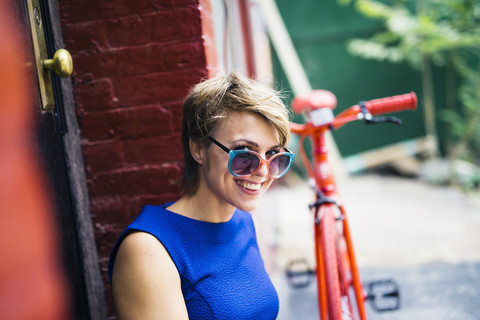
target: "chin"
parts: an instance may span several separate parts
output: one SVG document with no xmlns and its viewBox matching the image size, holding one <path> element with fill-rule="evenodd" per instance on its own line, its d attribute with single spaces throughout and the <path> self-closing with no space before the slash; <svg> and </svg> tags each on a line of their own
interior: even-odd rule
<svg viewBox="0 0 480 320">
<path fill-rule="evenodd" d="M 251 212 L 257 208 L 259 204 L 259 202 L 257 201 L 251 202 L 251 201 L 247 203 L 245 202 L 238 204 L 237 208 L 243 211 L 250 212 Z"/>
<path fill-rule="evenodd" d="M 260 204 L 262 197 L 267 189 L 270 186 L 271 182 L 267 182 L 262 188 L 253 194 L 245 195 L 247 194 L 241 193 L 240 196 L 232 204 L 237 208 L 243 211 L 250 212 L 251 212 L 257 208 Z"/>
</svg>

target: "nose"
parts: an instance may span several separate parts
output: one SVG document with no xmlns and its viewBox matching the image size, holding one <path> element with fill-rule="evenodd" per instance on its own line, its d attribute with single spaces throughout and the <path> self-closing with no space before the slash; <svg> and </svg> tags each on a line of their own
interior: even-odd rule
<svg viewBox="0 0 480 320">
<path fill-rule="evenodd" d="M 262 159 L 263 160 L 260 165 L 260 166 L 255 174 L 261 177 L 264 177 L 268 175 L 268 166 L 266 161 Z"/>
</svg>

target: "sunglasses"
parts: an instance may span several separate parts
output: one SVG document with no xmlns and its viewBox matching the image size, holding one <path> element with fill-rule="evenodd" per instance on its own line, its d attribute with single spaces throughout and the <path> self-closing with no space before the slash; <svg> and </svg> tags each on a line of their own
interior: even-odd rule
<svg viewBox="0 0 480 320">
<path fill-rule="evenodd" d="M 277 179 L 286 174 L 292 163 L 294 158 L 294 154 L 285 148 L 288 152 L 277 153 L 267 160 L 263 159 L 258 153 L 248 150 L 231 150 L 226 147 L 213 138 L 209 137 L 208 139 L 214 143 L 223 150 L 228 153 L 230 157 L 228 165 L 228 169 L 233 176 L 244 178 L 255 174 L 263 164 L 266 164 L 268 172 L 270 178 Z"/>
</svg>

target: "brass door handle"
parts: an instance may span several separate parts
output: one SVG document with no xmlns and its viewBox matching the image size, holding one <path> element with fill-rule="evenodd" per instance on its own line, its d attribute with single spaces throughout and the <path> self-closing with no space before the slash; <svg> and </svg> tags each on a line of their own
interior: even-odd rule
<svg viewBox="0 0 480 320">
<path fill-rule="evenodd" d="M 48 59 L 45 35 L 44 22 L 41 12 L 42 12 L 40 4 L 41 0 L 26 0 L 30 27 L 32 36 L 32 40 L 35 57 L 35 63 L 42 106 L 42 111 L 50 112 L 54 110 L 55 102 L 55 97 L 53 93 L 52 77 L 50 71 L 54 71 L 61 77 L 67 77 L 71 75 L 73 71 L 73 64 L 71 56 L 66 50 L 62 49 L 55 52 L 53 59 Z"/>
<path fill-rule="evenodd" d="M 60 49 L 55 52 L 53 59 L 47 59 L 43 60 L 43 65 L 46 70 L 50 71 L 54 71 L 61 77 L 68 77 L 72 74 L 73 68 L 73 62 L 70 53 L 64 49 Z"/>
</svg>

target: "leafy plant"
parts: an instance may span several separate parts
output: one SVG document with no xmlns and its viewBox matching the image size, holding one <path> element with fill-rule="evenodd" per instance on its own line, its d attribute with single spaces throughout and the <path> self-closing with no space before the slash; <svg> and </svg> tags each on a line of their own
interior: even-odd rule
<svg viewBox="0 0 480 320">
<path fill-rule="evenodd" d="M 373 0 L 338 0 L 339 3 L 345 5 L 353 2 L 358 12 L 367 18 L 379 20 L 383 23 L 384 29 L 367 39 L 351 39 L 348 44 L 348 50 L 354 55 L 369 59 L 394 63 L 407 63 L 414 68 L 421 71 L 425 114 L 427 133 L 438 139 L 436 128 L 436 119 L 432 73 L 432 65 L 445 67 L 447 71 L 446 90 L 447 108 L 439 113 L 438 118 L 448 124 L 450 128 L 446 143 L 448 156 L 451 160 L 460 158 L 480 165 L 480 92 L 480 0 L 441 0 L 393 1 L 389 4 Z"/>
</svg>

